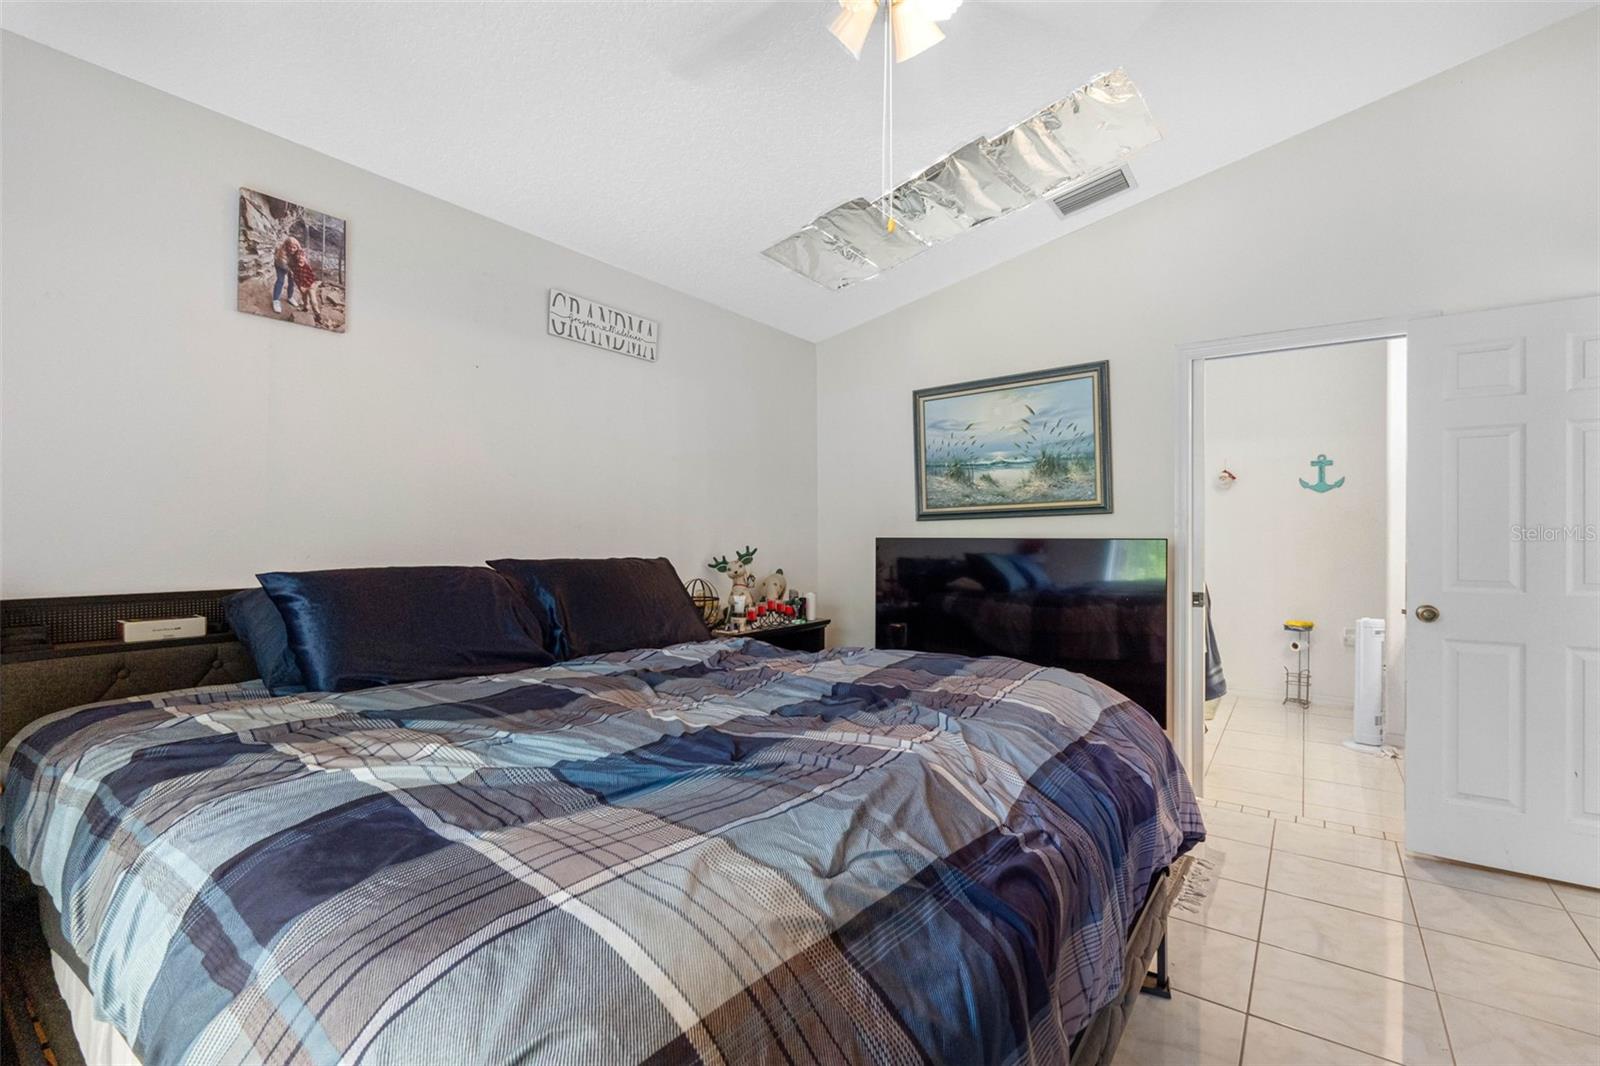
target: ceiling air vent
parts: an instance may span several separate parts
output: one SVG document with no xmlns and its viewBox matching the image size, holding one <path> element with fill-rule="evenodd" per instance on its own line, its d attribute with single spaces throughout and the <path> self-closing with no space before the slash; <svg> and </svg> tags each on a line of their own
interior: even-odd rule
<svg viewBox="0 0 1600 1066">
<path fill-rule="evenodd" d="M 1134 187 L 1131 175 L 1127 167 L 1120 167 L 1070 187 L 1050 198 L 1053 205 L 1060 216 L 1065 217 L 1082 210 L 1100 201 Z"/>
</svg>

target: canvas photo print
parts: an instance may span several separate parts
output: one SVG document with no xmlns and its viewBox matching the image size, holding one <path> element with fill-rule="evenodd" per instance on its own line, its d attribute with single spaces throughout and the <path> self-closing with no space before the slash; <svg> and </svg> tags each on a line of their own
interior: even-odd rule
<svg viewBox="0 0 1600 1066">
<path fill-rule="evenodd" d="M 1111 511 L 1110 441 L 1107 363 L 1101 362 L 922 390 L 914 394 L 918 519 L 1079 512 L 1102 513 Z"/>
<path fill-rule="evenodd" d="M 346 325 L 346 221 L 267 194 L 241 188 L 239 198 L 238 264 L 238 307 L 240 311 L 343 333 Z"/>
</svg>

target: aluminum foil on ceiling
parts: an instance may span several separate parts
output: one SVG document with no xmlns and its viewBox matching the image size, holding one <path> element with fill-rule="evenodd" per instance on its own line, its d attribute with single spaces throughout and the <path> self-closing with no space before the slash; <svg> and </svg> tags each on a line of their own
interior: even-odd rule
<svg viewBox="0 0 1600 1066">
<path fill-rule="evenodd" d="M 879 200 L 854 199 L 837 206 L 764 251 L 763 255 L 828 289 L 838 290 L 872 277 L 974 227 L 1024 207 L 1072 182 L 1121 163 L 1127 156 L 1160 138 L 1160 132 L 1133 81 L 1120 69 L 1100 77 L 993 138 L 981 138 L 958 149 L 891 191 L 889 204 L 896 225 L 891 231 Z"/>
</svg>

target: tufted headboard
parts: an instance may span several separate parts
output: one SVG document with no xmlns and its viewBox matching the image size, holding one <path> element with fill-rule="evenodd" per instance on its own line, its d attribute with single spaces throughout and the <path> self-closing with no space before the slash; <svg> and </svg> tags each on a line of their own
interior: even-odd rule
<svg viewBox="0 0 1600 1066">
<path fill-rule="evenodd" d="M 5 640 L 0 646 L 0 747 L 30 722 L 56 711 L 88 703 L 206 685 L 235 683 L 259 676 L 249 654 L 228 629 L 221 601 L 236 590 L 207 591 L 0 601 L 0 620 Z M 208 621 L 205 637 L 127 645 L 116 640 L 116 619 L 190 616 L 204 614 Z"/>
</svg>

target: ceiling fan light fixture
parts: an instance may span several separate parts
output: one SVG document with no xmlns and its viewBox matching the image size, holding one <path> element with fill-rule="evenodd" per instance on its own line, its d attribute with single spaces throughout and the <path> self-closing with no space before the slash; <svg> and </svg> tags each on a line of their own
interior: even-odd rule
<svg viewBox="0 0 1600 1066">
<path fill-rule="evenodd" d="M 874 22 L 878 8 L 878 0 L 839 0 L 841 10 L 836 14 L 829 27 L 830 33 L 858 60 Z"/>
<path fill-rule="evenodd" d="M 920 54 L 945 39 L 945 35 L 934 19 L 926 13 L 920 0 L 892 0 L 891 15 L 893 26 L 893 39 L 896 63 L 904 62 Z"/>
<path fill-rule="evenodd" d="M 1101 76 L 992 139 L 985 136 L 961 146 L 874 202 L 857 199 L 841 204 L 762 252 L 765 256 L 825 288 L 836 291 L 868 279 L 970 229 L 1023 208 L 1073 182 L 1092 183 L 1137 150 L 1161 138 L 1160 130 L 1133 81 L 1120 69 Z"/>
<path fill-rule="evenodd" d="M 952 17 L 962 5 L 962 0 L 899 0 L 903 4 L 915 4 L 926 17 L 937 22 L 945 21 Z"/>
</svg>

